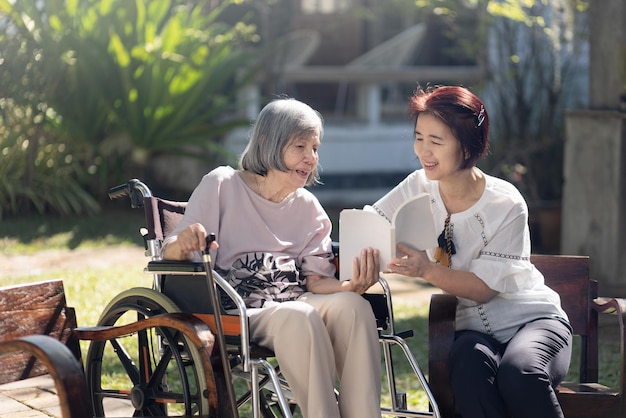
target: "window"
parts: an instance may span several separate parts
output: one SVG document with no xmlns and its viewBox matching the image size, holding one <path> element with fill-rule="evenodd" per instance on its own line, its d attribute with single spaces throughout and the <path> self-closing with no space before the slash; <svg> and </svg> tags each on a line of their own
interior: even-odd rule
<svg viewBox="0 0 626 418">
<path fill-rule="evenodd" d="M 305 14 L 313 14 L 318 13 L 329 14 L 347 10 L 352 4 L 352 0 L 302 0 L 301 3 L 302 12 Z"/>
</svg>

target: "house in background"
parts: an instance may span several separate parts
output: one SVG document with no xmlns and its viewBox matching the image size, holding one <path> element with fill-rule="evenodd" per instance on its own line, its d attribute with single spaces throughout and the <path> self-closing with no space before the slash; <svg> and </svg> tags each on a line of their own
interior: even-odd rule
<svg viewBox="0 0 626 418">
<path fill-rule="evenodd" d="M 418 15 L 390 14 L 382 3 L 365 0 L 291 0 L 272 8 L 263 0 L 249 2 L 261 5 L 259 31 L 266 41 L 261 46 L 267 59 L 259 81 L 241 94 L 239 107 L 251 121 L 263 105 L 274 96 L 285 95 L 304 101 L 319 111 L 325 119 L 325 134 L 320 153 L 322 185 L 311 189 L 326 207 L 357 207 L 374 202 L 409 173 L 420 166 L 412 151 L 413 127 L 406 113 L 407 99 L 418 85 L 439 84 L 463 84 L 467 86 L 484 82 L 486 74 L 478 63 L 459 60 L 448 66 L 438 62 L 431 44 L 433 39 L 441 40 L 436 25 L 418 19 Z M 248 129 L 240 129 L 231 133 L 226 140 L 227 148 L 237 154 L 241 153 L 247 141 Z"/>
</svg>

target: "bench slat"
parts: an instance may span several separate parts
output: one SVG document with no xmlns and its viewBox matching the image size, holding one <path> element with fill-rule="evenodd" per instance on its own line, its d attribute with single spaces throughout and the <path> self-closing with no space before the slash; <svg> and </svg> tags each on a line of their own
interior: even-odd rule
<svg viewBox="0 0 626 418">
<path fill-rule="evenodd" d="M 30 335 L 48 335 L 66 345 L 80 358 L 78 343 L 72 336 L 72 331 L 76 326 L 75 314 L 67 308 L 62 279 L 49 281 L 12 286 L 0 288 L 0 342 L 13 340 Z M 40 362 L 33 357 L 19 352 L 3 355 L 0 364 L 0 384 L 48 374 L 47 368 Z"/>
</svg>

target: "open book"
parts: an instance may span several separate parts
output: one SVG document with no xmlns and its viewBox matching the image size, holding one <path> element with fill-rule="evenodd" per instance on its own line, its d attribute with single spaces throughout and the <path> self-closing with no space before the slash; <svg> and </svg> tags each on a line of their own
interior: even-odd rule
<svg viewBox="0 0 626 418">
<path fill-rule="evenodd" d="M 426 193 L 421 193 L 403 203 L 392 216 L 391 223 L 382 216 L 370 209 L 345 209 L 341 211 L 339 222 L 339 249 L 342 266 L 340 270 L 340 280 L 349 280 L 352 275 L 352 260 L 359 257 L 362 249 L 370 247 L 379 249 L 381 270 L 385 270 L 387 265 L 396 255 L 396 244 L 402 242 L 418 250 L 424 250 L 437 247 L 437 236 L 432 212 L 430 195 Z"/>
</svg>

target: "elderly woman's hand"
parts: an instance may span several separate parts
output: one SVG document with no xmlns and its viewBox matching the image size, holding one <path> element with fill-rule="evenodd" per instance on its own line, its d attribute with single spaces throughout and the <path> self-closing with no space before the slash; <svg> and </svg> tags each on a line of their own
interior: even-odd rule
<svg viewBox="0 0 626 418">
<path fill-rule="evenodd" d="M 379 250 L 370 248 L 361 250 L 360 259 L 353 259 L 353 276 L 350 282 L 351 287 L 353 291 L 359 294 L 362 294 L 370 288 L 374 284 L 378 283 L 380 270 L 379 254 Z"/>
<path fill-rule="evenodd" d="M 199 223 L 190 225 L 178 234 L 177 241 L 180 251 L 187 255 L 195 251 L 201 251 L 205 249 L 207 233 L 203 225 Z"/>
<path fill-rule="evenodd" d="M 191 254 L 195 251 L 201 251 L 205 249 L 207 233 L 203 225 L 199 223 L 196 223 L 189 226 L 179 233 L 174 240 L 168 243 L 163 249 L 163 255 L 164 259 L 182 260 L 188 259 Z M 214 240 L 211 244 L 211 248 L 218 248 L 218 243 Z"/>
</svg>

